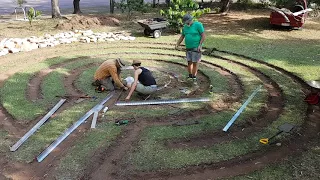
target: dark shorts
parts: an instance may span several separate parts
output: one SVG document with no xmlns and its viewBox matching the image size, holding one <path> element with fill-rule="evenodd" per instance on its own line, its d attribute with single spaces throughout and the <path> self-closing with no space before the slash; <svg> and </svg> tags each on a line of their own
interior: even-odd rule
<svg viewBox="0 0 320 180">
<path fill-rule="evenodd" d="M 186 54 L 186 58 L 188 62 L 199 62 L 201 59 L 201 51 L 199 52 L 198 53 L 197 48 L 192 48 L 194 49 L 187 49 Z"/>
</svg>

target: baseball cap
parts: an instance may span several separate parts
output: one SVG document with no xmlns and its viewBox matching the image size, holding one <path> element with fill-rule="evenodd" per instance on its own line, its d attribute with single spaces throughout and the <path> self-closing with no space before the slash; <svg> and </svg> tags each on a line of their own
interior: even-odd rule
<svg viewBox="0 0 320 180">
<path fill-rule="evenodd" d="M 185 14 L 187 15 L 184 15 L 182 20 L 184 24 L 189 23 L 191 20 L 192 22 L 193 17 L 189 14 Z"/>
</svg>

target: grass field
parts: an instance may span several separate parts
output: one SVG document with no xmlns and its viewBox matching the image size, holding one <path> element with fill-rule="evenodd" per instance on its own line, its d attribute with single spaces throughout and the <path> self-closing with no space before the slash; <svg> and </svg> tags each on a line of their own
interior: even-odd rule
<svg viewBox="0 0 320 180">
<path fill-rule="evenodd" d="M 261 63 L 225 53 L 213 52 L 222 58 L 203 56 L 204 60 L 219 66 L 233 74 L 239 81 L 233 82 L 243 89 L 238 100 L 218 109 L 205 110 L 218 103 L 226 103 L 224 98 L 235 96 L 229 77 L 220 73 L 204 62 L 200 66 L 204 84 L 199 89 L 198 96 L 212 98 L 210 103 L 181 104 L 169 106 L 141 106 L 124 108 L 111 106 L 105 117 L 99 120 L 96 129 L 83 129 L 76 133 L 78 137 L 71 137 L 70 144 L 64 145 L 65 149 L 58 149 L 52 162 L 35 163 L 34 159 L 38 154 L 105 96 L 105 93 L 97 93 L 91 85 L 92 77 L 99 64 L 105 60 L 120 57 L 129 65 L 133 59 L 141 59 L 145 67 L 152 68 L 159 85 L 164 85 L 170 78 L 164 71 L 173 72 L 179 75 L 180 81 L 187 75 L 184 57 L 186 53 L 173 49 L 179 35 L 164 33 L 162 37 L 157 39 L 142 36 L 141 29 L 134 21 L 142 17 L 136 16 L 129 22 L 122 18 L 123 24 L 119 27 L 96 27 L 93 31 L 109 31 L 124 30 L 137 36 L 137 40 L 130 42 L 122 41 L 111 43 L 61 45 L 50 49 L 35 50 L 29 53 L 21 53 L 0 57 L 1 67 L 0 75 L 4 76 L 16 68 L 20 70 L 10 75 L 0 88 L 1 105 L 12 117 L 13 124 L 17 123 L 23 132 L 27 131 L 29 126 L 36 123 L 36 119 L 44 115 L 59 99 L 56 95 L 63 95 L 76 90 L 88 95 L 97 96 L 97 100 L 87 100 L 77 104 L 71 100 L 69 106 L 54 116 L 14 153 L 10 152 L 8 147 L 18 139 L 18 135 L 9 131 L 5 123 L 0 120 L 0 165 L 6 166 L 10 163 L 10 170 L 0 169 L 0 173 L 9 178 L 18 179 L 22 173 L 30 174 L 37 169 L 49 178 L 62 179 L 78 179 L 86 175 L 100 175 L 105 178 L 115 178 L 114 168 L 129 168 L 127 173 L 136 172 L 171 171 L 227 161 L 259 151 L 268 151 L 269 149 L 259 143 L 259 138 L 268 137 L 277 132 L 277 127 L 286 122 L 301 128 L 306 120 L 308 105 L 302 101 L 305 96 L 302 92 L 302 86 L 287 75 Z M 308 19 L 305 28 L 301 31 L 271 30 L 266 25 L 267 12 L 252 12 L 233 12 L 225 17 L 211 14 L 200 19 L 205 25 L 207 37 L 205 44 L 205 48 L 215 48 L 251 57 L 272 64 L 296 75 L 305 81 L 320 79 L 319 71 L 320 67 L 320 32 L 315 25 L 320 23 L 317 19 Z M 271 85 L 259 78 L 258 73 L 262 73 L 279 86 L 284 101 L 279 117 L 271 121 L 266 126 L 247 133 L 245 137 L 226 140 L 201 147 L 169 148 L 165 142 L 188 139 L 212 133 L 218 133 L 237 111 L 256 87 L 261 84 L 265 85 L 262 89 L 246 108 L 231 128 L 231 133 L 242 131 L 249 126 L 254 126 L 259 120 L 248 125 L 249 120 L 261 116 L 264 109 L 271 96 L 265 86 Z M 308 148 L 295 157 L 286 157 L 259 170 L 229 179 L 315 179 L 319 178 L 319 142 L 310 139 Z M 40 35 L 60 32 L 52 27 L 58 20 L 43 19 L 35 23 L 34 27 L 20 34 L 25 37 L 29 34 Z M 39 99 L 31 100 L 28 96 L 28 88 L 31 79 L 44 70 L 52 70 L 41 79 Z M 155 98 L 170 99 L 184 97 L 176 88 L 185 85 L 174 80 L 164 92 L 156 93 Z M 0 28 L 5 32 L 0 36 L 12 37 L 27 25 L 18 22 L 0 23 Z M 93 172 L 86 172 L 93 165 L 91 158 L 99 159 L 106 155 L 111 156 L 100 163 L 106 163 L 110 170 L 105 172 L 98 168 Z M 171 126 L 172 122 L 179 121 L 191 122 L 197 119 L 201 124 L 186 126 Z M 133 119 L 137 122 L 124 126 L 114 126 L 114 120 Z M 65 83 L 74 73 L 78 74 L 72 82 L 72 87 L 65 87 Z M 284 134 L 277 139 L 280 141 L 290 139 L 293 134 Z M 129 140 L 123 140 L 126 134 L 131 134 L 130 130 L 137 134 Z M 123 70 L 123 77 L 133 74 L 131 70 Z M 213 95 L 208 94 L 209 84 L 213 84 Z M 123 100 L 127 92 L 123 92 L 118 100 Z M 253 69 L 252 73 L 238 62 Z M 132 100 L 141 100 L 135 94 Z M 198 111 L 206 113 L 193 115 Z M 42 167 L 51 167 L 44 171 Z M 24 169 L 18 172 L 17 167 Z M 226 138 L 227 133 L 220 138 Z M 227 57 L 230 61 L 222 60 Z M 124 154 L 120 158 L 117 154 Z M 30 168 L 23 168 L 30 164 Z M 146 17 L 153 16 L 147 13 Z"/>
</svg>

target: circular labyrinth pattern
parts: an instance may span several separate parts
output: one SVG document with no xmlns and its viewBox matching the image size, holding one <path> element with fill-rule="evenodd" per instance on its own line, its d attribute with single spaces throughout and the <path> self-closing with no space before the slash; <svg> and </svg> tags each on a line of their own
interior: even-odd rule
<svg viewBox="0 0 320 180">
<path fill-rule="evenodd" d="M 185 82 L 186 64 L 183 51 L 174 50 L 174 44 L 141 42 L 103 44 L 93 47 L 86 45 L 76 45 L 72 47 L 66 47 L 58 52 L 54 50 L 43 50 L 44 57 L 31 58 L 33 54 L 24 62 L 18 62 L 19 55 L 4 59 L 0 63 L 3 69 L 1 86 L 0 127 L 9 133 L 6 143 L 10 146 L 29 129 L 59 100 L 59 96 L 67 94 L 72 96 L 93 95 L 101 99 L 107 93 L 96 93 L 91 85 L 92 76 L 98 65 L 107 59 L 123 58 L 128 65 L 132 59 L 140 59 L 143 65 L 151 69 L 161 89 L 149 99 L 160 99 L 192 97 L 211 97 L 211 102 L 207 103 L 122 107 L 113 106 L 115 102 L 124 100 L 126 93 L 120 91 L 106 104 L 109 108 L 106 118 L 100 116 L 98 128 L 94 130 L 89 129 L 90 123 L 88 122 L 81 126 L 41 163 L 37 163 L 34 158 L 62 133 L 68 127 L 99 101 L 87 100 L 81 102 L 76 98 L 70 98 L 45 125 L 14 153 L 6 152 L 0 160 L 1 165 L 7 169 L 6 173 L 29 178 L 103 179 L 215 179 L 246 174 L 305 150 L 308 142 L 314 139 L 316 128 L 311 125 L 315 117 L 310 114 L 310 107 L 295 102 L 303 101 L 303 91 L 307 91 L 308 87 L 301 79 L 280 68 L 258 60 L 225 51 L 206 50 L 199 67 L 198 88 Z M 281 141 L 284 145 L 280 147 L 273 145 L 268 146 L 259 144 L 259 138 L 268 137 L 277 132 L 277 127 L 285 123 L 291 123 L 297 127 L 292 134 L 281 135 Z M 223 127 L 252 92 L 262 83 L 263 87 L 227 133 L 222 131 Z M 122 127 L 114 126 L 112 121 L 126 119 L 133 123 Z M 122 77 L 132 75 L 133 70 L 122 70 Z M 178 122 L 191 123 L 189 126 L 171 126 Z M 213 85 L 213 95 L 209 94 L 209 84 Z M 141 100 L 141 97 L 135 96 L 132 100 Z M 195 119 L 200 124 L 192 124 Z"/>
</svg>

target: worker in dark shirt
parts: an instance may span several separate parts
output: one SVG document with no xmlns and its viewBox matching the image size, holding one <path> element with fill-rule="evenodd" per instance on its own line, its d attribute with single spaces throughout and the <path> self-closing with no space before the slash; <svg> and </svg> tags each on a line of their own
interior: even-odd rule
<svg viewBox="0 0 320 180">
<path fill-rule="evenodd" d="M 140 93 L 146 95 L 154 93 L 157 89 L 157 87 L 155 79 L 152 74 L 149 70 L 143 67 L 141 67 L 141 61 L 137 60 L 133 60 L 133 61 L 132 65 L 135 71 L 134 74 L 134 78 L 130 77 L 128 77 L 125 79 L 127 83 L 126 86 L 131 89 L 130 90 L 125 100 L 130 100 L 131 96 L 135 90 L 136 91 Z"/>
</svg>

